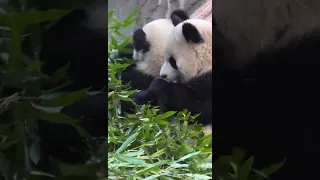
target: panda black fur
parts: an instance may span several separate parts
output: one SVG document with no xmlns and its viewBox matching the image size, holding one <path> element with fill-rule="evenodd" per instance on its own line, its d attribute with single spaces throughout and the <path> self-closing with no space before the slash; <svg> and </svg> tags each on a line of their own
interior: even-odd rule
<svg viewBox="0 0 320 180">
<path fill-rule="evenodd" d="M 149 88 L 145 91 L 141 91 L 132 96 L 135 101 L 139 104 L 143 104 L 151 100 L 155 99 L 160 106 L 169 110 L 178 110 L 187 109 L 194 113 L 201 113 L 199 120 L 205 125 L 210 125 L 212 118 L 212 50 L 212 24 L 207 21 L 199 19 L 187 19 L 189 16 L 183 11 L 177 10 L 172 13 L 171 17 L 172 21 L 175 26 L 168 38 L 165 50 L 165 61 L 161 69 L 160 74 L 161 78 L 156 78 L 151 84 Z"/>
<path fill-rule="evenodd" d="M 53 123 L 46 121 L 39 121 L 39 135 L 41 139 L 40 143 L 40 147 L 42 159 L 42 163 L 44 166 L 48 166 L 49 161 L 49 155 L 63 162 L 68 163 L 83 163 L 89 158 L 85 152 L 85 150 L 88 150 L 86 145 L 75 128 L 70 125 L 57 123 Z M 94 137 L 107 137 L 107 119 L 108 115 L 107 112 L 108 98 L 107 93 L 102 93 L 94 95 L 87 96 L 75 103 L 65 107 L 59 113 L 72 117 L 78 121 L 78 125 L 82 127 Z"/>
<path fill-rule="evenodd" d="M 42 71 L 49 75 L 70 62 L 68 73 L 69 77 L 72 81 L 72 85 L 62 90 L 67 91 L 78 90 L 82 88 L 92 87 L 92 90 L 102 90 L 107 87 L 108 77 L 108 52 L 106 49 L 108 40 L 107 37 L 107 2 L 98 7 L 94 4 L 83 9 L 77 9 L 68 13 L 56 22 L 44 33 L 42 47 L 40 54 L 40 59 L 45 62 Z M 58 124 L 47 121 L 39 120 L 38 126 L 40 139 L 41 161 L 43 166 L 48 166 L 49 155 L 66 163 L 81 163 L 88 159 L 82 156 L 86 146 L 77 131 L 72 126 L 64 124 Z M 86 129 L 89 133 L 95 137 L 107 137 L 107 106 L 107 92 L 102 92 L 95 95 L 88 95 L 77 102 L 61 109 L 60 113 L 70 116 L 77 120 L 79 125 Z M 81 152 L 76 152 L 71 149 L 76 149 Z"/>
<path fill-rule="evenodd" d="M 131 82 L 130 84 L 133 89 L 147 89 L 154 78 L 158 76 L 162 65 L 164 61 L 164 56 L 163 56 L 165 44 L 167 38 L 169 33 L 173 27 L 172 23 L 170 19 L 157 19 L 145 25 L 143 28 L 135 30 L 133 37 L 133 46 L 134 48 L 133 59 L 139 60 L 139 61 L 129 66 L 124 70 L 123 70 L 121 79 L 124 84 Z"/>
<path fill-rule="evenodd" d="M 46 74 L 51 75 L 57 70 L 70 63 L 68 74 L 69 78 L 72 82 L 72 86 L 67 87 L 71 90 L 90 87 L 94 90 L 101 90 L 107 87 L 108 73 L 107 69 L 108 65 L 108 51 L 106 51 L 107 41 L 108 43 L 106 18 L 102 18 L 107 15 L 107 4 L 105 3 L 98 7 L 98 5 L 93 3 L 92 5 L 82 9 L 76 9 L 69 12 L 60 19 L 51 25 L 44 33 L 42 39 L 42 47 L 39 58 L 45 63 L 42 67 L 42 71 Z M 98 14 L 100 13 L 106 13 L 104 14 Z"/>
<path fill-rule="evenodd" d="M 214 47 L 213 86 L 215 87 L 213 95 L 213 145 L 218 153 L 224 153 L 231 150 L 231 147 L 240 147 L 255 155 L 256 167 L 260 168 L 272 163 L 280 162 L 285 159 L 285 165 L 270 179 L 275 180 L 285 179 L 302 180 L 320 179 L 317 169 L 317 162 L 320 158 L 317 153 L 320 149 L 318 145 L 320 135 L 317 124 L 320 117 L 320 77 L 319 73 L 320 67 L 320 40 L 319 36 L 320 16 L 320 2 L 315 0 L 303 0 L 297 1 L 285 0 L 281 1 L 271 0 L 254 1 L 246 0 L 214 0 L 213 5 L 213 18 L 215 22 L 213 29 L 213 37 L 218 37 L 219 41 L 214 41 Z"/>
</svg>

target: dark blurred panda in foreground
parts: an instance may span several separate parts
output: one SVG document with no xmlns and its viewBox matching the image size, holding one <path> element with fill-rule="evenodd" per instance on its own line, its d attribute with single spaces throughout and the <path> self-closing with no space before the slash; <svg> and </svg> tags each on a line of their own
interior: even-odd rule
<svg viewBox="0 0 320 180">
<path fill-rule="evenodd" d="M 273 163 L 282 162 L 285 158 L 285 165 L 270 179 L 274 180 L 291 179 L 295 180 L 302 179 L 307 180 L 320 179 L 320 175 L 317 173 L 317 163 L 320 158 L 318 144 L 320 137 L 318 122 L 320 118 L 320 57 L 320 1 L 314 0 L 302 0 L 298 1 L 286 0 L 281 1 L 275 0 L 250 1 L 240 0 L 213 0 L 213 26 L 212 33 L 213 45 L 212 84 L 212 124 L 213 150 L 218 156 L 225 153 L 230 153 L 233 147 L 238 147 L 248 151 L 250 155 L 255 154 L 255 167 L 259 169 Z M 150 86 L 148 90 L 137 93 L 135 98 L 136 102 L 154 99 L 169 109 L 173 109 L 194 96 L 190 92 L 194 91 L 193 87 L 202 87 L 197 85 L 176 89 L 185 86 L 181 82 L 170 84 L 157 78 Z M 184 58 L 193 57 L 191 52 L 183 51 L 186 55 L 171 53 L 176 48 L 170 48 L 166 57 L 166 67 L 172 66 L 162 78 L 167 79 L 173 76 L 184 77 L 185 73 L 179 69 L 179 62 L 184 62 Z M 200 44 L 207 41 L 197 35 L 203 30 L 197 26 L 185 25 L 194 31 L 183 31 L 185 43 L 180 43 L 180 49 L 190 42 L 196 42 Z M 194 58 L 196 62 L 202 54 L 195 54 Z M 175 38 L 183 42 L 183 36 Z M 188 21 L 179 24 L 186 24 Z"/>
<path fill-rule="evenodd" d="M 108 15 L 107 2 L 98 1 L 83 9 L 76 9 L 71 11 L 55 22 L 44 32 L 42 39 L 42 46 L 39 59 L 44 62 L 42 70 L 45 74 L 51 75 L 56 71 L 69 63 L 68 76 L 72 83 L 73 84 L 67 88 L 70 90 L 91 87 L 95 90 L 101 90 L 107 87 L 108 73 L 107 69 L 108 65 L 108 53 L 107 49 L 108 41 L 108 30 L 107 17 Z"/>
<path fill-rule="evenodd" d="M 66 92 L 91 87 L 91 91 L 102 91 L 94 95 L 89 95 L 75 103 L 61 109 L 60 113 L 70 116 L 77 120 L 79 125 L 86 129 L 89 133 L 95 137 L 107 137 L 108 102 L 107 91 L 106 93 L 108 78 L 108 40 L 107 31 L 108 25 L 107 21 L 108 15 L 107 1 L 100 1 L 82 9 L 76 9 L 71 11 L 61 18 L 54 22 L 50 26 L 43 35 L 42 48 L 40 54 L 40 60 L 45 63 L 41 71 L 50 76 L 57 70 L 70 63 L 67 74 L 72 83 L 61 91 Z M 70 125 L 54 123 L 47 121 L 39 120 L 38 125 L 40 141 L 40 149 L 39 158 L 33 158 L 30 154 L 35 145 L 29 146 L 29 155 L 33 163 L 44 169 L 48 164 L 49 157 L 53 157 L 66 163 L 84 163 L 89 157 L 82 155 L 86 147 L 77 131 Z"/>
<path fill-rule="evenodd" d="M 320 159 L 319 153 L 320 149 L 318 145 L 320 138 L 318 122 L 320 118 L 320 90 L 319 86 L 320 80 L 320 35 L 320 1 L 314 0 L 281 0 L 263 0 L 259 1 L 249 0 L 214 0 L 212 5 L 215 22 L 213 29 L 213 88 L 213 145 L 220 154 L 230 151 L 231 147 L 240 147 L 255 155 L 256 168 L 262 168 L 269 164 L 280 162 L 285 159 L 285 165 L 270 179 L 275 180 L 290 179 L 295 180 L 302 179 L 307 180 L 320 179 L 320 175 L 317 172 L 317 163 Z"/>
</svg>

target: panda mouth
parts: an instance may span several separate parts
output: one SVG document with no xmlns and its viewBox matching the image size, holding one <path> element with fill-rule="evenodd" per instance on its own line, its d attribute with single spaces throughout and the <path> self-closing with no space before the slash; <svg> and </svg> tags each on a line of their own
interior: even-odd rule
<svg viewBox="0 0 320 180">
<path fill-rule="evenodd" d="M 162 77 L 159 77 L 169 83 L 177 83 L 181 82 L 181 76 L 179 75 L 174 78 Z"/>
<path fill-rule="evenodd" d="M 171 81 L 166 78 L 161 77 L 161 79 L 165 80 L 167 82 L 171 83 Z"/>
<path fill-rule="evenodd" d="M 173 80 L 163 79 L 169 83 L 179 83 L 181 81 L 178 79 Z"/>
<path fill-rule="evenodd" d="M 181 76 L 179 75 L 176 79 L 171 82 L 176 83 L 182 82 L 181 81 Z"/>
<path fill-rule="evenodd" d="M 161 80 L 162 79 L 169 83 L 178 83 L 179 81 L 179 79 L 171 80 L 170 80 L 166 78 L 162 78 L 161 76 Z"/>
</svg>

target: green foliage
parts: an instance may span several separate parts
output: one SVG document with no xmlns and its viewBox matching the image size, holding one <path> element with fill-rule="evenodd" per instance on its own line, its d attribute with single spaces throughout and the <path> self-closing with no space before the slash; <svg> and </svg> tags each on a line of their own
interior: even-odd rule
<svg viewBox="0 0 320 180">
<path fill-rule="evenodd" d="M 247 159 L 246 154 L 243 150 L 235 148 L 232 154 L 227 156 L 220 156 L 214 165 L 214 169 L 215 173 L 213 179 L 234 180 L 262 180 L 267 179 L 273 174 L 281 168 L 284 163 L 284 161 L 279 163 L 274 164 L 260 170 L 254 169 L 253 166 L 254 161 L 254 157 L 252 156 L 248 158 Z"/>
<path fill-rule="evenodd" d="M 108 130 L 108 179 L 206 179 L 229 180 L 253 180 L 266 179 L 281 167 L 283 163 L 279 163 L 259 171 L 253 168 L 254 158 L 244 159 L 245 152 L 237 148 L 232 155 L 219 157 L 218 161 L 212 165 L 212 134 L 205 136 L 200 124 L 189 125 L 188 122 L 197 120 L 195 116 L 191 116 L 187 110 L 179 112 L 162 112 L 156 107 L 151 107 L 150 105 L 136 106 L 136 113 L 123 116 L 121 111 L 120 100 L 127 101 L 132 101 L 128 96 L 135 92 L 126 90 L 126 86 L 122 86 L 119 79 L 121 70 L 130 64 L 116 57 L 115 52 L 122 51 L 124 46 L 129 42 L 130 37 L 125 37 L 120 33 L 119 29 L 126 27 L 125 22 L 132 22 L 130 18 L 135 19 L 132 13 L 123 23 L 121 22 L 113 15 L 113 11 L 109 11 L 109 22 L 116 23 L 109 26 L 109 33 L 110 39 L 108 49 L 110 56 L 108 67 L 109 71 L 109 82 L 108 87 L 112 90 L 109 94 L 108 111 L 109 109 Z M 124 41 L 118 42 L 119 37 L 124 37 Z"/>
<path fill-rule="evenodd" d="M 95 173 L 100 171 L 101 163 L 94 162 L 84 165 L 66 165 L 54 160 L 53 159 L 51 169 L 45 169 L 53 174 L 33 171 L 34 167 L 38 167 L 39 153 L 39 141 L 37 135 L 36 124 L 37 120 L 50 121 L 56 123 L 70 124 L 79 132 L 81 136 L 90 137 L 90 135 L 82 128 L 77 125 L 77 120 L 62 114 L 58 113 L 61 108 L 77 101 L 87 95 L 89 89 L 85 89 L 74 92 L 66 93 L 59 92 L 57 85 L 67 81 L 64 67 L 55 73 L 54 77 L 47 77 L 39 71 L 42 65 L 37 56 L 32 59 L 22 52 L 22 41 L 28 37 L 42 36 L 40 32 L 30 30 L 30 27 L 36 26 L 42 23 L 49 22 L 62 16 L 67 12 L 60 10 L 53 10 L 41 11 L 20 9 L 16 10 L 11 7 L 0 12 L 0 30 L 1 35 L 0 42 L 0 133 L 0 179 L 10 180 L 13 179 L 48 179 L 48 177 L 52 177 L 72 179 L 78 179 L 82 177 L 87 177 L 84 179 L 97 179 L 97 174 Z M 32 145 L 30 149 L 26 148 L 28 145 Z"/>
</svg>

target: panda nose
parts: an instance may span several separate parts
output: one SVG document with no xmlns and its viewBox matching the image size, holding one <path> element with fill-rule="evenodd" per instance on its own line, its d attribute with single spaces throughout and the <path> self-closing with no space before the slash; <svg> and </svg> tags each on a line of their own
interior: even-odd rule
<svg viewBox="0 0 320 180">
<path fill-rule="evenodd" d="M 167 75 L 164 74 L 160 76 L 165 79 L 166 77 L 167 79 Z"/>
</svg>

